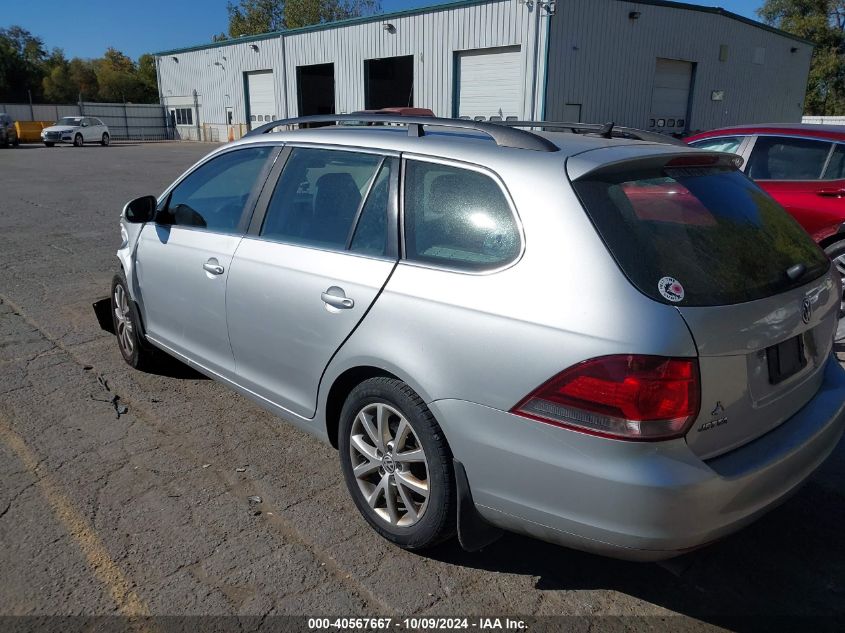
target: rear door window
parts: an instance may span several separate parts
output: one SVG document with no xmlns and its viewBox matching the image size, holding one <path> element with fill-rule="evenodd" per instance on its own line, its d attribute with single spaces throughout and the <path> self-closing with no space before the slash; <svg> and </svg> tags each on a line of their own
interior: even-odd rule
<svg viewBox="0 0 845 633">
<path fill-rule="evenodd" d="M 513 261 L 520 252 L 520 236 L 515 217 L 502 189 L 494 179 L 480 172 L 449 165 L 407 160 L 404 173 L 404 221 L 405 255 L 408 260 L 462 270 L 481 271 L 497 268 Z"/>
<path fill-rule="evenodd" d="M 750 178 L 757 180 L 818 180 L 821 176 L 832 146 L 831 142 L 808 139 L 770 136 L 760 136 L 756 141 L 749 159 L 747 172 Z"/>
<path fill-rule="evenodd" d="M 824 254 L 794 220 L 769 196 L 739 171 L 729 167 L 702 167 L 640 166 L 634 162 L 586 175 L 572 184 L 602 238 L 624 273 L 640 291 L 657 301 L 688 306 L 704 306 L 739 303 L 767 297 L 806 283 L 822 275 L 829 265 Z M 803 264 L 804 272 L 793 279 L 786 272 L 797 264 Z"/>
<path fill-rule="evenodd" d="M 319 149 L 295 148 L 288 159 L 271 198 L 260 234 L 263 237 L 284 242 L 333 250 L 345 250 L 363 202 L 371 187 L 383 160 L 382 156 L 364 153 Z M 386 214 L 386 194 L 380 212 Z M 368 240 L 370 248 L 376 248 L 371 236 Z M 367 222 L 372 221 L 367 213 Z"/>
<path fill-rule="evenodd" d="M 829 162 L 822 177 L 825 180 L 836 180 L 845 179 L 845 144 L 836 143 Z"/>
</svg>

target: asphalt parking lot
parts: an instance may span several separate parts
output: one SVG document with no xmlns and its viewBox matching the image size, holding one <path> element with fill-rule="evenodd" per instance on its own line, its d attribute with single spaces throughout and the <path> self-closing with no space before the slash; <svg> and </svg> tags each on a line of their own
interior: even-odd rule
<svg viewBox="0 0 845 633">
<path fill-rule="evenodd" d="M 49 148 L 33 145 L 0 152 L 0 553 L 0 616 L 63 615 L 250 616 L 233 627 L 260 631 L 275 615 L 392 616 L 432 615 L 523 616 L 590 616 L 566 621 L 570 628 L 613 625 L 625 630 L 751 628 L 793 617 L 820 630 L 845 619 L 845 448 L 843 444 L 798 494 L 765 518 L 735 536 L 667 564 L 636 564 L 601 558 L 510 535 L 480 553 L 466 554 L 454 542 L 424 554 L 407 553 L 384 542 L 365 524 L 348 497 L 333 449 L 290 427 L 224 387 L 176 364 L 161 375 L 135 372 L 124 363 L 113 338 L 98 328 L 90 303 L 108 294 L 119 238 L 118 215 L 125 200 L 158 192 L 214 145 L 163 143 Z"/>
</svg>

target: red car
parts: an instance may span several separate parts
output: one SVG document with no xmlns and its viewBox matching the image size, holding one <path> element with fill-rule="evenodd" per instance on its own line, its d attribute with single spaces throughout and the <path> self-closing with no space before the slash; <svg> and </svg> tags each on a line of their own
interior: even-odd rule
<svg viewBox="0 0 845 633">
<path fill-rule="evenodd" d="M 686 139 L 687 144 L 698 148 L 735 153 L 743 157 L 745 173 L 754 180 L 791 214 L 829 255 L 841 274 L 845 278 L 845 126 L 797 124 L 752 125 L 723 128 L 691 136 Z"/>
</svg>

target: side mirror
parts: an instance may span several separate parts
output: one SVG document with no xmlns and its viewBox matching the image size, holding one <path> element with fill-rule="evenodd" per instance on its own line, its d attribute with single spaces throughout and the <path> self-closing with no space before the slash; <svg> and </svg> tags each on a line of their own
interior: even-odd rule
<svg viewBox="0 0 845 633">
<path fill-rule="evenodd" d="M 144 223 L 153 221 L 156 212 L 157 200 L 155 196 L 148 195 L 137 198 L 129 202 L 124 207 L 123 212 L 123 216 L 129 223 Z"/>
</svg>

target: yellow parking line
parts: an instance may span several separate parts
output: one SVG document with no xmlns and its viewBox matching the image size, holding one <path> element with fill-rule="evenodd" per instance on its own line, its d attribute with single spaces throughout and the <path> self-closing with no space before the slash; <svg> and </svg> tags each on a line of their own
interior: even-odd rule
<svg viewBox="0 0 845 633">
<path fill-rule="evenodd" d="M 39 459 L 23 440 L 11 427 L 4 418 L 0 415 L 0 440 L 14 452 L 37 479 L 37 486 L 56 516 L 83 552 L 94 576 L 107 588 L 121 615 L 140 617 L 149 616 L 150 612 L 148 607 L 131 588 L 131 584 L 111 558 L 102 542 L 83 516 L 78 512 L 49 475 L 38 472 Z"/>
</svg>

